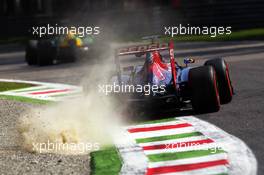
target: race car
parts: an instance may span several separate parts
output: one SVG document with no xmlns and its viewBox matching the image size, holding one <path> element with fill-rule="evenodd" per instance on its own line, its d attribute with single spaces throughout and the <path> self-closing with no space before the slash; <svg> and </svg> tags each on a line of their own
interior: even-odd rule
<svg viewBox="0 0 264 175">
<path fill-rule="evenodd" d="M 127 102 L 133 106 L 149 106 L 154 109 L 170 103 L 172 107 L 181 108 L 189 104 L 190 104 L 195 112 L 201 113 L 214 112 L 219 111 L 220 107 L 220 104 L 225 104 L 231 102 L 233 94 L 233 89 L 230 78 L 228 64 L 223 58 L 216 58 L 208 60 L 203 65 L 190 67 L 189 64 L 194 63 L 196 60 L 188 58 L 184 59 L 184 65 L 180 65 L 174 57 L 174 44 L 172 41 L 169 43 L 156 43 L 149 45 L 142 45 L 117 49 L 115 58 L 116 68 L 116 74 L 111 78 L 111 82 L 114 86 L 118 85 L 122 91 L 118 91 L 118 93 L 112 92 L 113 95 L 123 102 Z M 121 68 L 121 58 L 128 57 L 131 55 L 140 55 L 145 54 L 144 65 L 129 66 Z M 167 59 L 160 53 L 168 51 L 169 58 Z"/>
<path fill-rule="evenodd" d="M 47 36 L 37 40 L 29 40 L 26 47 L 26 52 L 25 59 L 28 65 L 39 65 L 39 66 L 55 64 L 63 62 L 73 62 L 77 60 L 85 55 L 89 54 L 91 51 L 90 46 L 91 48 L 94 43 L 94 39 L 90 36 L 86 36 L 82 38 L 79 37 L 73 34 L 70 33 L 66 35 L 54 36 Z"/>
</svg>

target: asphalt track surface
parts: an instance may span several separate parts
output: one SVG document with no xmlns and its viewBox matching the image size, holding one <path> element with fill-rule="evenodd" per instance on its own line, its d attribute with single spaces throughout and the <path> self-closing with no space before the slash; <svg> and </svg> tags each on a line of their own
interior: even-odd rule
<svg viewBox="0 0 264 175">
<path fill-rule="evenodd" d="M 231 103 L 223 106 L 219 112 L 215 113 L 194 115 L 213 124 L 214 124 L 231 134 L 236 136 L 244 141 L 253 151 L 258 161 L 258 175 L 264 174 L 264 139 L 263 135 L 264 131 L 264 41 L 244 41 L 242 42 L 206 43 L 184 43 L 177 45 L 176 50 L 180 58 L 187 56 L 192 56 L 199 59 L 196 64 L 202 64 L 205 59 L 215 57 L 221 56 L 225 58 L 229 64 L 230 68 L 230 74 L 235 91 L 235 95 Z M 1 121 L 0 150 L 0 174 L 4 173 L 17 174 L 21 172 L 32 174 L 36 173 L 45 174 L 45 170 L 52 174 L 70 172 L 74 171 L 77 174 L 82 174 L 89 171 L 88 156 L 73 156 L 67 157 L 48 154 L 44 155 L 37 155 L 26 153 L 18 147 L 12 140 L 16 138 L 14 131 L 14 119 L 20 116 L 16 109 L 22 110 L 35 106 L 31 105 L 26 105 L 15 102 L 5 101 L 1 101 L 0 116 Z M 0 78 L 30 80 L 61 83 L 79 84 L 94 64 L 82 63 L 65 64 L 43 67 L 29 67 L 23 62 L 24 52 L 20 47 L 13 50 L 8 46 L 0 49 Z M 16 167 L 19 161 L 20 168 L 12 169 L 10 172 L 11 167 Z M 50 164 L 53 168 L 46 169 Z M 43 171 L 36 171 L 39 167 Z M 225 47 L 222 49 L 216 49 L 219 47 Z M 235 47 L 240 45 L 244 47 Z M 4 110 L 8 108 L 9 111 Z"/>
</svg>

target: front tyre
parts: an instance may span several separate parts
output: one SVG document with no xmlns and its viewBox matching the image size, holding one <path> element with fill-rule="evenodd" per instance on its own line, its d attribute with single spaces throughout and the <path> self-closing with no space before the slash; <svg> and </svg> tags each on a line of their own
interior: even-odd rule
<svg viewBox="0 0 264 175">
<path fill-rule="evenodd" d="M 220 100 L 218 91 L 217 84 L 216 74 L 214 68 L 211 66 L 202 66 L 200 67 L 192 68 L 189 73 L 189 85 L 191 92 L 191 100 L 194 111 L 200 113 L 215 112 L 219 111 L 220 107 Z"/>
<path fill-rule="evenodd" d="M 212 59 L 205 62 L 205 65 L 208 65 L 213 66 L 216 72 L 218 84 L 218 87 L 220 96 L 220 100 L 221 104 L 225 104 L 230 102 L 232 99 L 233 93 L 233 89 L 230 78 L 229 73 L 228 65 L 223 58 L 215 58 L 217 59 Z"/>
</svg>

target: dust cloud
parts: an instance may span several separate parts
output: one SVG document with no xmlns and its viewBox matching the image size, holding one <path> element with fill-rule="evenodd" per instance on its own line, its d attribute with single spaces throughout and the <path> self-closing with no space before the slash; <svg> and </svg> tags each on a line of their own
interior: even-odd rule
<svg viewBox="0 0 264 175">
<path fill-rule="evenodd" d="M 23 148 L 30 152 L 45 153 L 49 152 L 63 154 L 77 154 L 88 153 L 91 151 L 97 150 L 109 144 L 112 144 L 112 138 L 120 129 L 124 124 L 121 113 L 121 108 L 116 103 L 114 99 L 98 91 L 98 84 L 107 83 L 106 78 L 110 71 L 110 66 L 106 65 L 100 65 L 100 67 L 94 66 L 90 69 L 82 83 L 85 90 L 81 98 L 50 105 L 42 107 L 38 109 L 34 109 L 25 114 L 18 122 L 17 127 L 22 139 L 21 144 Z"/>
</svg>

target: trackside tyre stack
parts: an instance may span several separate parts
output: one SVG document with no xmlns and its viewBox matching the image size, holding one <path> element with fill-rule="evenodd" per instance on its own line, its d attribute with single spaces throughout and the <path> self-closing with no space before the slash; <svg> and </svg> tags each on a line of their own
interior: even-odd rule
<svg viewBox="0 0 264 175">
<path fill-rule="evenodd" d="M 212 59 L 205 62 L 205 65 L 208 65 L 213 66 L 216 72 L 217 79 L 218 83 L 217 85 L 218 85 L 219 92 L 221 104 L 225 104 L 230 102 L 232 99 L 233 93 L 233 89 L 230 78 L 229 73 L 228 65 L 224 59 L 222 58 L 214 58 L 216 59 Z"/>
<path fill-rule="evenodd" d="M 220 100 L 217 85 L 216 73 L 213 67 L 211 66 L 202 66 L 200 67 L 192 68 L 189 73 L 189 85 L 191 92 L 191 100 L 194 111 L 200 113 L 215 112 L 219 111 L 220 107 Z"/>
</svg>

